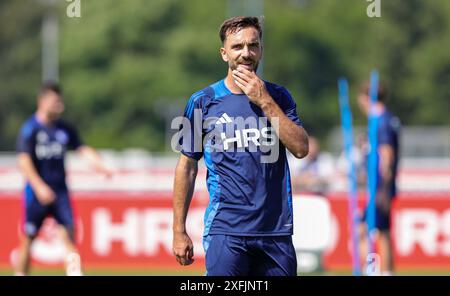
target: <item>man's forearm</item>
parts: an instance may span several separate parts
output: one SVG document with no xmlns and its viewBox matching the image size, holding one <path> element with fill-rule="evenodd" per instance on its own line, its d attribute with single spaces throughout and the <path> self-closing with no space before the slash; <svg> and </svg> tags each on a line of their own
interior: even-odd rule
<svg viewBox="0 0 450 296">
<path fill-rule="evenodd" d="M 386 144 L 384 144 L 379 147 L 380 162 L 379 166 L 381 178 L 381 184 L 383 185 L 390 186 L 392 183 L 394 178 L 392 170 L 392 168 L 394 160 L 394 154 L 393 150 L 391 146 Z"/>
<path fill-rule="evenodd" d="M 195 181 L 197 173 L 197 163 L 193 164 L 181 159 L 176 168 L 174 183 L 173 202 L 173 232 L 186 232 L 185 226 L 187 214 L 192 197 L 195 185 Z"/>
<path fill-rule="evenodd" d="M 45 183 L 38 173 L 33 163 L 31 158 L 28 154 L 24 153 L 20 153 L 22 154 L 19 154 L 18 159 L 19 167 L 26 180 L 29 182 L 34 189 L 37 188 Z"/>
<path fill-rule="evenodd" d="M 278 118 L 278 136 L 284 145 L 295 157 L 300 158 L 305 157 L 308 153 L 308 136 L 305 130 L 301 127 L 297 125 L 286 116 L 282 110 L 271 97 L 266 99 L 264 104 L 261 107 L 263 111 L 268 118 L 270 122 L 274 125 L 274 118 Z"/>
<path fill-rule="evenodd" d="M 104 164 L 100 155 L 95 149 L 89 146 L 81 146 L 78 150 L 82 157 L 88 160 L 89 164 L 95 168 L 93 169 L 100 170 L 101 170 L 105 168 Z"/>
</svg>

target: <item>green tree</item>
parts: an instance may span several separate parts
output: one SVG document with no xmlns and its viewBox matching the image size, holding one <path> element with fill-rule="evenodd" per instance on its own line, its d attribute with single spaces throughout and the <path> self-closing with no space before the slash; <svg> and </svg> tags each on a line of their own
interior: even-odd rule
<svg viewBox="0 0 450 296">
<path fill-rule="evenodd" d="M 2 0 L 0 3 L 0 150 L 13 150 L 17 133 L 23 120 L 33 111 L 35 104 L 36 86 L 39 85 L 41 77 L 40 62 L 40 40 L 39 35 L 43 12 L 42 8 L 35 2 L 24 1 Z"/>
<path fill-rule="evenodd" d="M 154 151 L 165 151 L 165 129 L 170 116 L 181 114 L 190 95 L 225 76 L 227 67 L 219 55 L 220 41 L 218 35 L 219 26 L 228 15 L 228 1 L 180 0 L 97 0 L 82 2 L 82 18 L 70 18 L 66 16 L 67 2 L 61 0 L 58 9 L 60 24 L 60 73 L 67 106 L 66 117 L 79 126 L 83 138 L 93 146 L 117 148 L 141 147 Z M 400 117 L 404 124 L 425 125 L 448 125 L 450 120 L 447 114 L 450 106 L 450 55 L 448 51 L 450 43 L 450 2 L 445 0 L 382 1 L 382 18 L 370 18 L 365 14 L 368 2 L 359 0 L 265 0 L 264 5 L 264 79 L 286 86 L 298 103 L 298 112 L 309 132 L 324 139 L 332 128 L 340 123 L 337 99 L 337 79 L 341 76 L 349 77 L 352 105 L 356 111 L 355 98 L 359 84 L 369 78 L 370 71 L 375 68 L 380 71 L 381 78 L 391 91 L 390 106 Z M 46 9 L 36 1 L 1 0 L 0 5 L 0 149 L 12 150 L 20 124 L 35 108 L 35 95 L 41 80 L 41 61 L 40 27 Z M 357 125 L 364 123 L 365 119 L 360 112 L 355 111 Z"/>
</svg>

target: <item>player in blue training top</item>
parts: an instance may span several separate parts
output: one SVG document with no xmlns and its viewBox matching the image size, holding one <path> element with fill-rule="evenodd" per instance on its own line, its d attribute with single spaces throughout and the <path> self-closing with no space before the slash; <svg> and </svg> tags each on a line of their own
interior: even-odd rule
<svg viewBox="0 0 450 296">
<path fill-rule="evenodd" d="M 204 219 L 204 231 L 203 244 L 206 254 L 206 275 L 296 275 L 297 269 L 296 255 L 292 241 L 293 220 L 290 176 L 285 147 L 298 159 L 308 154 L 308 137 L 296 113 L 296 105 L 286 88 L 261 80 L 255 73 L 262 55 L 262 31 L 257 17 L 235 17 L 225 21 L 221 26 L 220 35 L 223 46 L 220 51 L 223 60 L 228 63 L 227 77 L 192 95 L 187 105 L 184 115 L 186 119 L 180 133 L 181 154 L 175 173 L 173 204 L 174 211 L 173 238 L 173 252 L 180 265 L 190 265 L 193 261 L 193 245 L 185 226 L 187 215 L 195 184 L 198 160 L 203 156 L 207 169 L 207 184 L 210 200 Z"/>
<path fill-rule="evenodd" d="M 393 258 L 392 244 L 390 232 L 391 222 L 391 208 L 392 202 L 397 193 L 396 180 L 399 157 L 399 144 L 400 120 L 389 111 L 385 104 L 387 96 L 385 88 L 380 84 L 378 88 L 378 100 L 375 106 L 375 110 L 377 118 L 377 135 L 378 139 L 377 156 L 378 171 L 377 182 L 377 188 L 375 214 L 375 227 L 377 231 L 375 240 L 378 244 L 378 250 L 380 257 L 380 269 L 382 275 L 388 275 L 392 274 L 394 269 Z M 365 82 L 362 86 L 358 98 L 358 103 L 360 108 L 364 114 L 369 115 L 370 107 L 370 98 L 369 94 L 370 86 L 370 82 Z M 367 255 L 368 246 L 367 243 L 367 228 L 366 224 L 361 222 L 360 229 L 360 243 L 361 253 Z M 366 220 L 367 212 L 363 213 L 362 222 Z M 366 258 L 362 256 L 365 266 Z"/>
<path fill-rule="evenodd" d="M 60 117 L 64 109 L 60 88 L 56 83 L 48 82 L 43 84 L 38 95 L 37 104 L 37 111 L 23 124 L 18 137 L 17 146 L 19 166 L 26 180 L 24 195 L 25 216 L 24 214 L 23 236 L 15 265 L 15 275 L 28 275 L 30 263 L 30 251 L 31 245 L 39 230 L 45 218 L 49 215 L 53 216 L 61 227 L 62 237 L 67 248 L 66 265 L 66 275 L 82 275 L 80 258 L 76 248 L 74 233 L 74 220 L 67 187 L 64 160 L 66 150 L 77 150 L 84 157 L 90 161 L 94 168 L 108 176 L 112 175 L 111 170 L 105 165 L 96 151 L 92 148 L 82 143 L 74 127 L 61 120 Z"/>
</svg>

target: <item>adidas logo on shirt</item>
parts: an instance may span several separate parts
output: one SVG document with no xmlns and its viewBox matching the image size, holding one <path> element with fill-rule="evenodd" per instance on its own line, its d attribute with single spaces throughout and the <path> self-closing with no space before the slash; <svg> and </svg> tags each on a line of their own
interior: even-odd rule
<svg viewBox="0 0 450 296">
<path fill-rule="evenodd" d="M 223 113 L 221 117 L 216 121 L 216 125 L 224 123 L 231 123 L 233 122 L 231 118 L 225 113 Z"/>
</svg>

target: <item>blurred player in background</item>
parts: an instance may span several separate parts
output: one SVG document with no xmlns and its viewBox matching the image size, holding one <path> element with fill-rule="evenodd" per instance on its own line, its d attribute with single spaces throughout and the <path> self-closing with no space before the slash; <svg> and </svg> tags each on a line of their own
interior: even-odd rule
<svg viewBox="0 0 450 296">
<path fill-rule="evenodd" d="M 27 275 L 30 267 L 30 250 L 32 242 L 36 237 L 45 218 L 49 215 L 53 216 L 60 226 L 62 238 L 67 248 L 66 265 L 66 275 L 82 275 L 80 257 L 77 251 L 74 230 L 74 219 L 67 186 L 64 159 L 67 150 L 76 150 L 84 157 L 88 159 L 95 169 L 109 177 L 112 171 L 104 164 L 99 155 L 94 149 L 82 143 L 75 128 L 59 118 L 64 110 L 60 87 L 55 83 L 49 82 L 42 85 L 37 100 L 37 111 L 23 124 L 18 137 L 17 146 L 19 167 L 26 181 L 24 196 L 25 213 L 24 218 L 23 235 L 16 262 L 15 263 L 15 275 Z"/>
<path fill-rule="evenodd" d="M 355 143 L 352 148 L 353 154 L 352 156 L 355 167 L 356 172 L 357 182 L 358 189 L 363 190 L 367 187 L 367 165 L 368 145 L 367 136 L 368 138 L 367 132 L 363 132 L 356 135 L 356 139 Z M 349 171 L 348 162 L 347 158 L 344 151 L 342 151 L 338 158 L 336 165 L 337 174 L 341 176 L 347 176 Z"/>
<path fill-rule="evenodd" d="M 204 157 L 208 172 L 207 183 L 210 196 L 210 203 L 205 214 L 205 226 L 203 243 L 206 254 L 206 265 L 207 275 L 297 275 L 296 253 L 292 242 L 293 222 L 291 184 L 286 154 L 286 147 L 297 159 L 306 156 L 308 152 L 308 137 L 297 115 L 295 102 L 285 88 L 262 80 L 257 76 L 256 71 L 262 55 L 262 32 L 258 17 L 234 17 L 224 22 L 221 27 L 220 34 L 223 46 L 220 51 L 223 60 L 228 63 L 228 72 L 225 78 L 194 94 L 189 101 L 184 116 L 192 122 L 190 136 L 195 135 L 195 112 L 202 114 L 201 126 L 210 121 L 214 126 L 201 129 L 200 141 L 201 151 L 195 149 L 195 141 L 190 141 L 189 136 L 183 136 L 181 155 L 176 168 L 174 187 L 174 199 L 173 252 L 180 265 L 190 265 L 193 261 L 193 245 L 186 229 L 186 219 L 195 184 L 198 159 Z M 280 150 L 278 156 L 272 163 L 262 163 L 263 153 L 260 146 L 264 141 L 262 135 L 272 137 L 267 132 L 267 127 L 240 128 L 236 126 L 237 118 L 254 119 L 264 118 L 273 125 L 278 120 L 279 130 L 275 132 L 281 141 L 273 141 L 273 146 Z M 222 133 L 222 138 L 214 142 L 207 140 L 209 132 L 217 126 L 226 126 L 227 134 Z M 254 151 L 250 148 L 251 143 L 255 144 Z M 212 148 L 216 143 L 219 149 Z M 236 148 L 243 148 L 239 152 Z"/>
<path fill-rule="evenodd" d="M 326 196 L 334 171 L 334 164 L 331 154 L 321 151 L 320 144 L 318 139 L 309 135 L 309 153 L 305 158 L 298 162 L 298 165 L 294 165 L 290 168 L 294 171 L 293 178 L 293 187 L 295 191 L 300 191 L 312 193 L 323 196 Z"/>
<path fill-rule="evenodd" d="M 375 106 L 375 110 L 377 118 L 377 127 L 378 145 L 377 150 L 378 154 L 377 158 L 378 168 L 377 184 L 376 205 L 376 240 L 381 262 L 381 275 L 391 275 L 394 269 L 392 243 L 390 230 L 391 222 L 391 210 L 392 202 L 397 193 L 396 180 L 399 157 L 399 141 L 400 123 L 399 119 L 388 110 L 385 104 L 387 94 L 383 86 L 379 84 L 378 91 L 378 100 Z M 367 82 L 362 85 L 358 98 L 358 103 L 361 110 L 368 116 L 370 109 L 370 98 L 369 94 L 370 84 L 371 83 Z M 364 260 L 368 250 L 367 237 L 367 228 L 366 223 L 362 222 L 360 226 L 360 237 L 362 258 Z M 365 211 L 363 222 L 368 214 Z"/>
</svg>

